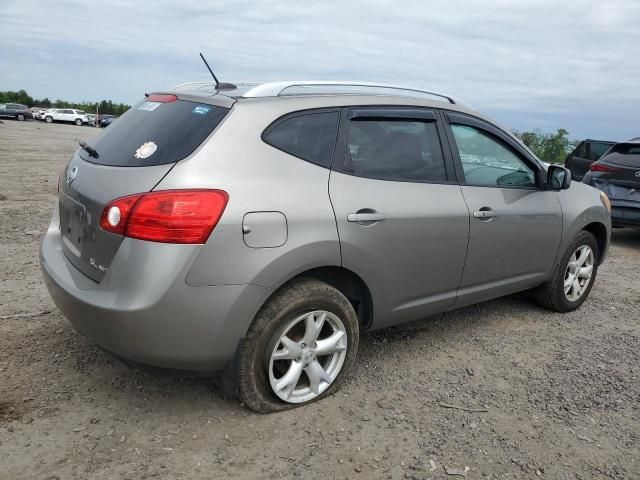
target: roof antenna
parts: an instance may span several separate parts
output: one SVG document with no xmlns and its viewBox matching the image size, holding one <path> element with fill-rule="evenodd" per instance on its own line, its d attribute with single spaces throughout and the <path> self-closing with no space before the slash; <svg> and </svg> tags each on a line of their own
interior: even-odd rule
<svg viewBox="0 0 640 480">
<path fill-rule="evenodd" d="M 237 88 L 236 85 L 230 83 L 220 82 L 219 81 L 213 72 L 205 58 L 201 52 L 200 51 L 200 56 L 209 71 L 215 82 L 215 89 L 218 90 L 233 90 Z"/>
</svg>

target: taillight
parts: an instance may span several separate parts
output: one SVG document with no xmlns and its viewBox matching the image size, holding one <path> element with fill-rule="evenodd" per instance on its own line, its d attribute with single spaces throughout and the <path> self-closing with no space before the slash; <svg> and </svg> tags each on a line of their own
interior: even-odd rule
<svg viewBox="0 0 640 480">
<path fill-rule="evenodd" d="M 205 243 L 221 217 L 228 201 L 228 194 L 221 190 L 166 190 L 124 197 L 114 200 L 106 206 L 102 214 L 100 224 L 103 230 L 133 238 L 164 243 L 197 244 Z"/>
<path fill-rule="evenodd" d="M 103 230 L 120 235 L 125 235 L 125 232 L 129 215 L 134 205 L 144 194 L 137 194 L 117 199 L 108 204 L 103 211 L 101 216 L 100 225 Z"/>
<path fill-rule="evenodd" d="M 616 172 L 620 170 L 620 169 L 603 164 L 593 162 L 590 167 L 590 171 L 601 172 L 609 172 L 607 173 Z"/>
</svg>

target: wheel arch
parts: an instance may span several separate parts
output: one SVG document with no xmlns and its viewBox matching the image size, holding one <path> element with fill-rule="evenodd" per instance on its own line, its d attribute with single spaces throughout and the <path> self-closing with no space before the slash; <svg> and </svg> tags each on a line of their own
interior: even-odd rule
<svg viewBox="0 0 640 480">
<path fill-rule="evenodd" d="M 370 328 L 373 322 L 373 302 L 371 293 L 369 288 L 362 278 L 354 272 L 342 266 L 321 266 L 308 269 L 293 276 L 274 289 L 274 293 L 285 287 L 292 282 L 301 278 L 313 278 L 324 282 L 332 286 L 341 292 L 350 302 L 354 308 L 359 321 L 361 330 L 366 330 Z M 271 296 L 262 304 L 264 305 L 270 300 Z"/>
<path fill-rule="evenodd" d="M 598 265 L 601 264 L 604 259 L 606 251 L 608 240 L 608 233 L 607 229 L 605 225 L 599 222 L 593 222 L 584 226 L 581 230 L 591 233 L 595 237 L 598 244 Z"/>
</svg>

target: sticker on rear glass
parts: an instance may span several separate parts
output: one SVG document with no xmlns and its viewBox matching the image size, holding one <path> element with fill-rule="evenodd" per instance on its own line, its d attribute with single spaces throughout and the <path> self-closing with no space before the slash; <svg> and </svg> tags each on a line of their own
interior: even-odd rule
<svg viewBox="0 0 640 480">
<path fill-rule="evenodd" d="M 161 102 L 151 102 L 147 101 L 143 103 L 137 108 L 137 110 L 148 111 L 152 111 L 156 109 L 157 107 L 161 105 Z"/>
<path fill-rule="evenodd" d="M 211 109 L 212 108 L 208 106 L 199 105 L 195 107 L 194 107 L 192 111 L 192 113 L 194 113 L 202 115 L 206 115 Z"/>
<path fill-rule="evenodd" d="M 135 157 L 140 159 L 144 159 L 149 157 L 156 152 L 157 148 L 157 144 L 154 142 L 146 142 L 137 149 L 135 153 Z"/>
</svg>

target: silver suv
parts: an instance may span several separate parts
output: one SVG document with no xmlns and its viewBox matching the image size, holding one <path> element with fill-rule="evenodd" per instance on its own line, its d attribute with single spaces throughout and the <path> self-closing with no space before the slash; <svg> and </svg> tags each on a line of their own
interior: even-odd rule
<svg viewBox="0 0 640 480">
<path fill-rule="evenodd" d="M 225 388 L 238 393 L 244 403 L 258 412 L 278 411 L 314 401 L 333 393 L 356 361 L 360 333 L 530 289 L 543 305 L 563 313 L 577 308 L 586 300 L 608 249 L 610 232 L 609 201 L 604 194 L 589 186 L 573 182 L 565 167 L 544 165 L 508 131 L 448 96 L 414 89 L 345 83 L 283 82 L 219 90 L 210 84 L 187 84 L 168 92 L 149 95 L 104 132 L 79 148 L 61 175 L 58 206 L 41 247 L 41 266 L 47 286 L 56 304 L 74 326 L 106 350 L 130 362 L 216 374 Z"/>
</svg>

